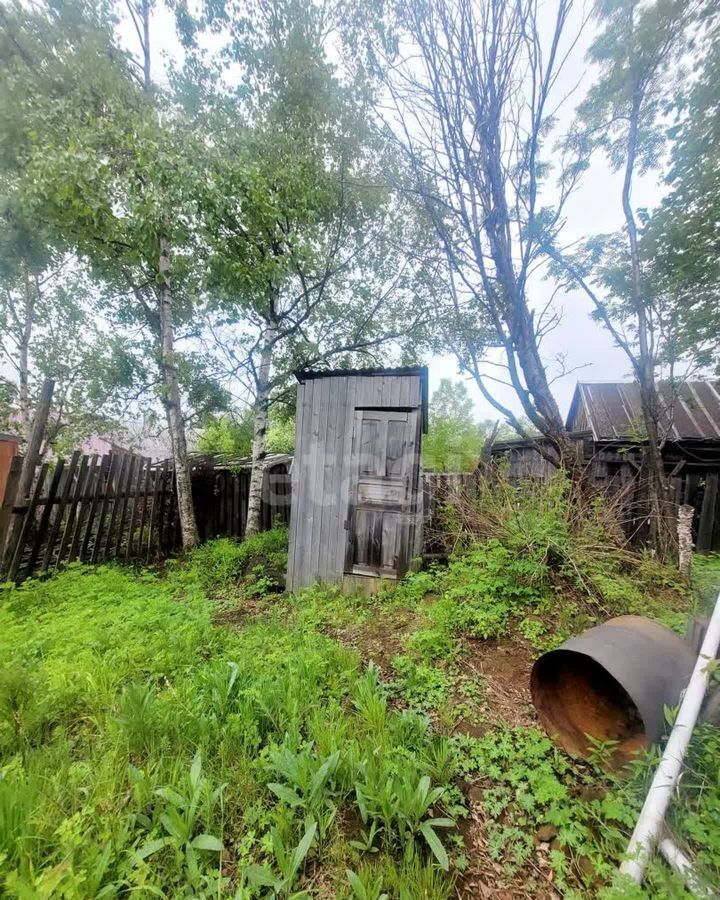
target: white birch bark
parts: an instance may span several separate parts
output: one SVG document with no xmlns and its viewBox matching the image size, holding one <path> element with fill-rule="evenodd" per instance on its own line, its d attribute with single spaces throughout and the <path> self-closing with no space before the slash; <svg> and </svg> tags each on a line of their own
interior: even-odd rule
<svg viewBox="0 0 720 900">
<path fill-rule="evenodd" d="M 192 499 L 191 481 L 184 421 L 182 411 L 180 391 L 174 354 L 174 331 L 172 309 L 172 291 L 169 277 L 170 257 L 170 247 L 168 239 L 161 237 L 160 242 L 159 270 L 162 280 L 159 291 L 160 297 L 160 356 L 163 385 L 163 401 L 171 440 L 176 482 L 178 509 L 180 520 L 183 548 L 189 548 L 199 544 L 199 538 Z"/>
<path fill-rule="evenodd" d="M 254 407 L 254 420 L 252 450 L 252 463 L 248 499 L 248 511 L 246 529 L 246 535 L 255 534 L 261 530 L 261 510 L 265 460 L 267 453 L 267 441 L 268 411 L 270 395 L 270 382 L 272 362 L 272 348 L 275 336 L 275 326 L 267 323 L 264 330 L 260 361 L 257 371 L 257 392 Z"/>
</svg>

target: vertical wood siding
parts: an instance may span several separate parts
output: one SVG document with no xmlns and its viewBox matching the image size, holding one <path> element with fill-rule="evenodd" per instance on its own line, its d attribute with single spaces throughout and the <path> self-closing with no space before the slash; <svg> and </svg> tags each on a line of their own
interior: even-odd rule
<svg viewBox="0 0 720 900">
<path fill-rule="evenodd" d="M 346 523 L 350 487 L 354 412 L 357 407 L 392 407 L 422 408 L 422 380 L 418 374 L 379 374 L 373 375 L 340 375 L 309 379 L 298 385 L 295 459 L 293 464 L 288 575 L 288 589 L 294 589 L 320 580 L 330 583 L 342 583 L 347 538 Z"/>
</svg>

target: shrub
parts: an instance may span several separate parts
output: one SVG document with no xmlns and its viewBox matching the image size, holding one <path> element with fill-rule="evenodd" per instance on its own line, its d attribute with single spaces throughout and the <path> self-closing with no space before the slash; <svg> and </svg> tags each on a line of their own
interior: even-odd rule
<svg viewBox="0 0 720 900">
<path fill-rule="evenodd" d="M 677 572 L 648 555 L 627 550 L 612 502 L 596 497 L 588 500 L 561 472 L 546 482 L 528 482 L 513 486 L 500 473 L 490 482 L 479 480 L 477 494 L 456 497 L 444 510 L 455 548 L 446 568 L 409 576 L 399 587 L 397 595 L 417 603 L 420 595 L 437 594 L 439 598 L 427 611 L 431 626 L 414 637 L 412 646 L 426 658 L 450 657 L 449 638 L 464 635 L 486 639 L 506 637 L 515 626 L 538 647 L 548 648 L 584 628 L 615 615 L 634 613 L 654 616 L 672 628 L 683 629 L 689 604 Z"/>
<path fill-rule="evenodd" d="M 284 527 L 276 527 L 270 530 L 252 535 L 239 542 L 231 538 L 219 538 L 205 543 L 191 552 L 188 566 L 191 576 L 197 579 L 207 591 L 220 591 L 244 580 L 248 586 L 255 585 L 260 581 L 265 590 L 282 590 L 287 564 L 288 530 Z"/>
</svg>

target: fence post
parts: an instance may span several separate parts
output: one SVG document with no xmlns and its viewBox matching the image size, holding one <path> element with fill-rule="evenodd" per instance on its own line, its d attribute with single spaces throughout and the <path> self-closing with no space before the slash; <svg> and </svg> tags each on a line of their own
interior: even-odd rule
<svg viewBox="0 0 720 900">
<path fill-rule="evenodd" d="M 678 514 L 677 529 L 679 552 L 679 568 L 681 573 L 685 580 L 689 583 L 691 579 L 692 555 L 693 546 L 692 535 L 692 525 L 694 514 L 694 507 L 688 504 L 684 504 L 679 507 Z"/>
<path fill-rule="evenodd" d="M 14 495 L 7 498 L 11 509 L 13 505 L 22 505 L 30 495 L 37 466 L 40 461 L 40 452 L 47 425 L 55 383 L 53 379 L 46 379 L 43 385 L 35 412 L 32 427 L 27 442 L 25 453 L 22 459 L 22 466 Z M 9 533 L 0 546 L 0 559 L 10 544 L 15 544 L 23 525 L 23 517 L 18 517 L 12 524 Z M 11 482 L 9 478 L 5 491 L 11 492 Z"/>
</svg>

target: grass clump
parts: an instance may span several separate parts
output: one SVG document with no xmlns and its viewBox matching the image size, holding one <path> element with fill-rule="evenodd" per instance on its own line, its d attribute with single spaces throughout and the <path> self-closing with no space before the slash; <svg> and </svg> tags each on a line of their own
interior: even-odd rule
<svg viewBox="0 0 720 900">
<path fill-rule="evenodd" d="M 189 570 L 207 592 L 217 593 L 229 588 L 235 588 L 242 581 L 246 595 L 250 595 L 283 590 L 287 565 L 288 529 L 282 525 L 269 530 L 252 535 L 241 541 L 230 538 L 220 538 L 208 542 L 193 550 L 189 559 Z"/>
</svg>

